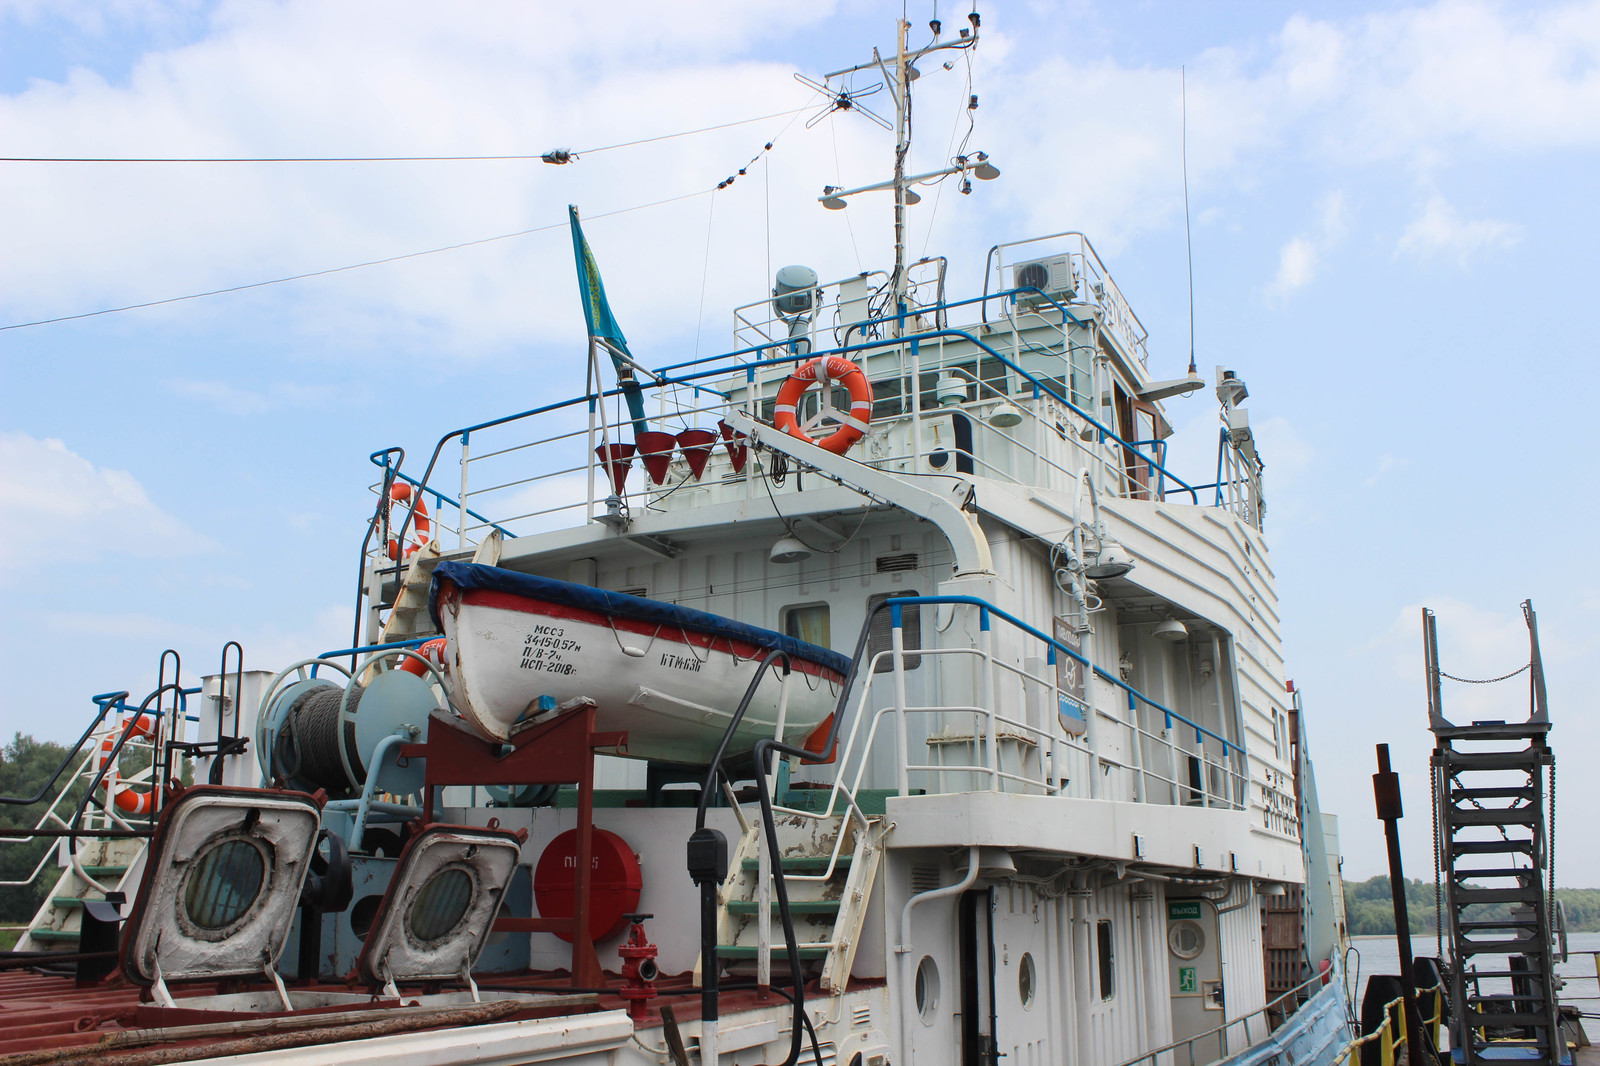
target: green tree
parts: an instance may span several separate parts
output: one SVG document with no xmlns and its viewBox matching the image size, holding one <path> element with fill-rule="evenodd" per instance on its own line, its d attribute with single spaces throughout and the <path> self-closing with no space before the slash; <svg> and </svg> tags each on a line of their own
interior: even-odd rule
<svg viewBox="0 0 1600 1066">
<path fill-rule="evenodd" d="M 17 733 L 11 742 L 0 748 L 0 796 L 30 797 L 39 792 L 68 755 L 68 749 L 62 745 Z M 29 921 L 54 885 L 59 873 L 49 861 L 31 885 L 0 885 L 0 920 L 10 925 Z M 54 838 L 25 841 L 0 841 L 0 882 L 25 881 L 55 842 Z M 37 804 L 26 806 L 7 805 L 0 812 L 0 825 L 33 827 L 58 794 L 66 776 L 65 772 Z M 81 797 L 81 782 L 74 790 L 74 797 Z M 70 816 L 71 808 L 67 808 L 62 814 Z"/>
</svg>

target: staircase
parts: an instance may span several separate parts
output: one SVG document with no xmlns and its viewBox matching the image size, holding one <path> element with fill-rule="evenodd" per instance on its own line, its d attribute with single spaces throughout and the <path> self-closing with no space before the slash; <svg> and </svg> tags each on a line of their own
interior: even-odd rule
<svg viewBox="0 0 1600 1066">
<path fill-rule="evenodd" d="M 130 901 L 142 875 L 146 841 L 138 838 L 94 839 L 84 843 L 80 852 L 80 865 L 86 878 L 70 865 L 63 870 L 45 903 L 40 908 L 16 946 L 19 951 L 71 952 L 77 950 L 84 901 L 105 899 L 105 890 L 122 890 Z"/>
<path fill-rule="evenodd" d="M 1433 615 L 1424 610 L 1425 651 L 1429 676 L 1430 727 L 1437 740 L 1431 762 L 1436 805 L 1439 872 L 1447 905 L 1444 916 L 1451 952 L 1452 1051 L 1457 1062 L 1471 1066 L 1491 1060 L 1558 1066 L 1565 1049 L 1554 988 L 1550 903 L 1545 886 L 1551 859 L 1547 804 L 1553 802 L 1554 756 L 1545 739 L 1550 730 L 1534 615 L 1529 603 L 1522 604 L 1530 632 L 1531 710 L 1526 722 L 1480 721 L 1458 727 L 1443 717 L 1437 647 Z M 1480 980 L 1510 979 L 1511 994 L 1482 993 Z M 1547 801 L 1545 785 L 1548 768 L 1552 798 Z"/>
<path fill-rule="evenodd" d="M 819 975 L 823 991 L 836 994 L 843 991 L 849 978 L 875 876 L 882 856 L 884 829 L 880 818 L 866 818 L 854 807 L 850 813 L 823 817 L 774 811 L 783 854 L 777 859 L 783 874 L 799 954 L 808 976 Z M 770 986 L 773 960 L 787 973 L 787 950 L 771 866 L 760 822 L 748 822 L 730 860 L 729 872 L 719 894 L 718 961 L 738 971 L 753 972 L 759 985 Z"/>
<path fill-rule="evenodd" d="M 393 601 L 392 609 L 383 627 L 380 644 L 411 639 L 415 637 L 432 635 L 436 632 L 427 611 L 433 569 L 442 561 L 443 556 L 437 540 L 432 540 L 412 555 Z"/>
</svg>

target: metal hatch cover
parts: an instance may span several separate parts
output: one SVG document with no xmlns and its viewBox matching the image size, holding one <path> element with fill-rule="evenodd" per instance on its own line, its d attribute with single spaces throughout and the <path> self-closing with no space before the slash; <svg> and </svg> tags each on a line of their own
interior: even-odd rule
<svg viewBox="0 0 1600 1066">
<path fill-rule="evenodd" d="M 200 786 L 180 791 L 162 813 L 122 948 L 122 968 L 129 980 L 164 991 L 163 982 L 249 976 L 273 977 L 276 961 L 285 944 L 318 836 L 321 805 L 305 793 L 236 787 Z"/>
<path fill-rule="evenodd" d="M 470 971 L 485 945 L 520 856 L 521 836 L 501 829 L 437 824 L 424 829 L 407 842 L 375 918 L 356 968 L 361 980 L 393 990 L 396 982 L 459 979 L 470 982 Z"/>
</svg>

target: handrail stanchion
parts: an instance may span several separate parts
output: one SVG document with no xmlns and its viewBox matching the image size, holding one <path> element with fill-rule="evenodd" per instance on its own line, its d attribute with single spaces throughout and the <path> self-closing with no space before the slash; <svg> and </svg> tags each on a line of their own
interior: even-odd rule
<svg viewBox="0 0 1600 1066">
<path fill-rule="evenodd" d="M 999 769 L 998 734 L 995 717 L 993 635 L 989 613 L 986 608 L 980 608 L 980 626 L 983 660 L 983 704 L 986 710 L 986 725 L 987 763 L 989 774 L 989 786 L 991 790 L 999 791 L 1001 784 Z"/>
<path fill-rule="evenodd" d="M 901 797 L 909 797 L 909 749 L 905 670 L 904 664 L 903 615 L 901 605 L 891 601 L 891 654 L 895 694 L 897 739 L 897 786 Z"/>
<path fill-rule="evenodd" d="M 460 493 L 458 500 L 458 548 L 464 549 L 467 545 L 466 523 L 467 518 L 470 452 L 469 448 L 470 432 L 462 434 L 461 457 L 461 470 Z"/>
</svg>

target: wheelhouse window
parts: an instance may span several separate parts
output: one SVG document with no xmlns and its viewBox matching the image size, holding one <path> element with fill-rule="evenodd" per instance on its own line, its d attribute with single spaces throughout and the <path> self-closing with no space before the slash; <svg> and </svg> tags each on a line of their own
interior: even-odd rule
<svg viewBox="0 0 1600 1066">
<path fill-rule="evenodd" d="M 891 598 L 914 597 L 920 595 L 916 590 L 907 590 L 872 595 L 867 602 L 867 610 L 871 619 L 868 646 L 869 661 L 882 652 L 888 652 L 892 647 L 892 613 L 891 609 L 877 610 L 879 606 Z M 921 649 L 920 605 L 910 605 L 902 608 L 903 649 L 908 652 Z M 893 672 L 892 656 L 884 656 L 873 669 L 875 673 Z M 918 669 L 921 659 L 920 655 L 906 654 L 904 658 L 904 670 Z"/>
<path fill-rule="evenodd" d="M 826 603 L 787 606 L 781 610 L 782 631 L 786 635 L 824 648 L 831 647 L 831 636 L 829 607 Z"/>
</svg>

